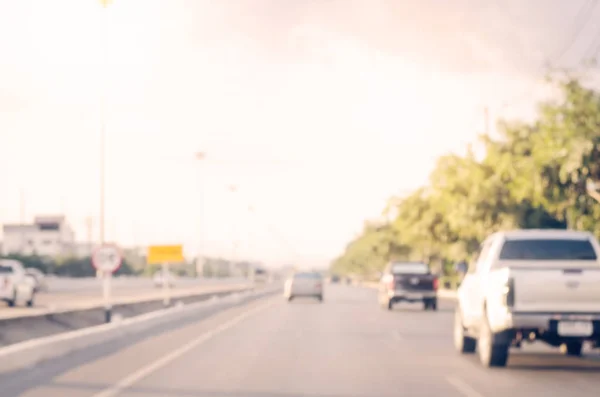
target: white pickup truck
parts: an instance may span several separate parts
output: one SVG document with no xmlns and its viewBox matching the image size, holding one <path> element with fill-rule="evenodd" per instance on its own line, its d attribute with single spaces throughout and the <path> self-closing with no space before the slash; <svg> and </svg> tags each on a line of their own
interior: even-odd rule
<svg viewBox="0 0 600 397">
<path fill-rule="evenodd" d="M 477 256 L 468 268 L 458 269 L 466 273 L 458 291 L 458 301 L 454 324 L 454 340 L 456 348 L 462 353 L 474 353 L 477 349 L 482 365 L 489 367 L 506 365 L 511 347 L 520 347 L 522 342 L 542 341 L 552 346 L 564 348 L 569 355 L 581 356 L 583 341 L 590 341 L 594 347 L 600 347 L 600 245 L 591 233 L 568 230 L 518 230 L 507 232 L 498 232 L 488 237 L 482 244 Z"/>
</svg>

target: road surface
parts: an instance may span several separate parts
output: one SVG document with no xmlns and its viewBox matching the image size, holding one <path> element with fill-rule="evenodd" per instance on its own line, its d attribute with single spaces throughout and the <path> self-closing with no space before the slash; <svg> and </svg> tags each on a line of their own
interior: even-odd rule
<svg viewBox="0 0 600 397">
<path fill-rule="evenodd" d="M 34 307 L 30 308 L 21 306 L 11 308 L 0 302 L 0 319 L 44 314 L 48 312 L 73 309 L 73 310 L 86 308 L 95 305 L 99 306 L 103 304 L 101 280 L 92 278 L 75 278 L 71 279 L 55 278 L 48 278 L 49 291 L 37 294 Z M 115 303 L 123 299 L 159 299 L 163 296 L 161 288 L 154 287 L 152 278 L 132 277 L 122 277 L 112 279 L 112 296 Z M 245 280 L 237 278 L 223 279 L 203 279 L 181 278 L 176 281 L 175 287 L 171 289 L 172 295 L 198 293 L 222 290 L 223 288 L 241 286 L 249 283 Z"/>
<path fill-rule="evenodd" d="M 457 355 L 452 345 L 452 302 L 441 302 L 439 312 L 425 312 L 417 305 L 400 306 L 390 313 L 378 307 L 374 290 L 348 286 L 327 286 L 325 300 L 322 304 L 309 300 L 299 300 L 288 304 L 279 295 L 216 313 L 200 321 L 195 321 L 126 345 L 98 353 L 86 359 L 79 355 L 50 362 L 35 369 L 0 379 L 4 392 L 29 397 L 273 397 L 367 397 L 406 396 L 463 397 L 598 396 L 600 392 L 600 362 L 591 357 L 582 359 L 565 357 L 544 348 L 511 356 L 508 369 L 484 370 L 475 358 Z"/>
</svg>

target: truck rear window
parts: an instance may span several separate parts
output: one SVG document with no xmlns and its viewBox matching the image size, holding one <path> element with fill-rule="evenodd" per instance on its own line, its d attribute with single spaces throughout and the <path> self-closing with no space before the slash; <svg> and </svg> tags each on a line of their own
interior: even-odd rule
<svg viewBox="0 0 600 397">
<path fill-rule="evenodd" d="M 1 265 L 0 266 L 0 274 L 14 273 L 13 272 L 13 268 L 11 266 Z"/>
<path fill-rule="evenodd" d="M 563 240 L 557 239 L 522 239 L 518 240 L 509 240 L 504 243 L 500 253 L 500 260 L 542 260 L 547 261 L 558 260 L 596 260 L 597 256 L 592 245 L 589 240 L 577 240 L 567 239 Z"/>
<path fill-rule="evenodd" d="M 318 273 L 298 273 L 294 275 L 294 279 L 314 279 L 316 280 L 321 279 L 321 275 Z"/>
<path fill-rule="evenodd" d="M 421 263 L 393 263 L 391 269 L 391 274 L 429 274 L 429 268 L 427 264 Z"/>
</svg>

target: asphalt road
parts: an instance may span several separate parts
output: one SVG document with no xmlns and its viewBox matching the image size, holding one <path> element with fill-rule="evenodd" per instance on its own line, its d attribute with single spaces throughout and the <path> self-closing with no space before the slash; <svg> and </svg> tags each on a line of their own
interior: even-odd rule
<svg viewBox="0 0 600 397">
<path fill-rule="evenodd" d="M 484 370 L 474 357 L 458 356 L 452 345 L 452 301 L 441 303 L 438 312 L 424 312 L 419 305 L 400 305 L 391 312 L 380 309 L 376 302 L 375 290 L 336 285 L 327 287 L 324 303 L 303 299 L 288 304 L 280 295 L 233 308 L 121 347 L 117 346 L 85 360 L 73 356 L 50 362 L 32 371 L 11 375 L 10 383 L 0 377 L 0 396 L 4 384 L 6 392 L 27 389 L 22 395 L 28 397 L 143 397 L 330 397 L 441 396 L 448 397 L 537 396 L 598 396 L 600 392 L 600 361 L 595 357 L 571 358 L 539 346 L 528 352 L 514 352 L 506 369 Z"/>
<path fill-rule="evenodd" d="M 99 306 L 103 304 L 102 287 L 101 280 L 93 278 L 48 278 L 49 291 L 37 293 L 34 307 L 30 308 L 22 306 L 9 308 L 5 303 L 0 303 L 0 319 L 44 314 L 48 312 L 83 308 L 95 305 Z M 112 298 L 115 303 L 123 299 L 155 299 L 163 296 L 162 289 L 154 286 L 152 278 L 134 277 L 117 277 L 112 280 Z M 178 278 L 172 290 L 171 295 L 198 293 L 230 286 L 236 286 L 246 284 L 246 280 L 235 278 L 211 279 Z"/>
</svg>

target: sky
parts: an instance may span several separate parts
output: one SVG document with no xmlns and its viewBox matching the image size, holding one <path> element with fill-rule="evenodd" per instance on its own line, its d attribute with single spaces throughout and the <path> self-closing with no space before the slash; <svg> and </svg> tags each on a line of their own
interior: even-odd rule
<svg viewBox="0 0 600 397">
<path fill-rule="evenodd" d="M 507 1 L 481 0 L 228 0 L 116 0 L 105 10 L 97 0 L 0 0 L 0 223 L 20 222 L 23 208 L 27 222 L 36 215 L 65 213 L 80 240 L 87 240 L 86 218 L 92 217 L 92 239 L 99 240 L 100 132 L 103 119 L 106 126 L 106 239 L 122 245 L 183 244 L 188 255 L 202 254 L 259 260 L 271 266 L 292 263 L 302 266 L 326 266 L 362 228 L 364 220 L 379 217 L 389 197 L 403 194 L 425 184 L 438 156 L 451 152 L 462 152 L 485 128 L 483 109 L 489 107 L 492 119 L 532 117 L 535 101 L 550 94 L 542 79 L 544 63 L 550 58 L 556 67 L 573 68 L 600 48 L 600 31 L 593 23 L 585 24 L 587 16 L 600 17 L 600 9 L 587 0 L 567 2 L 556 0 Z"/>
</svg>

